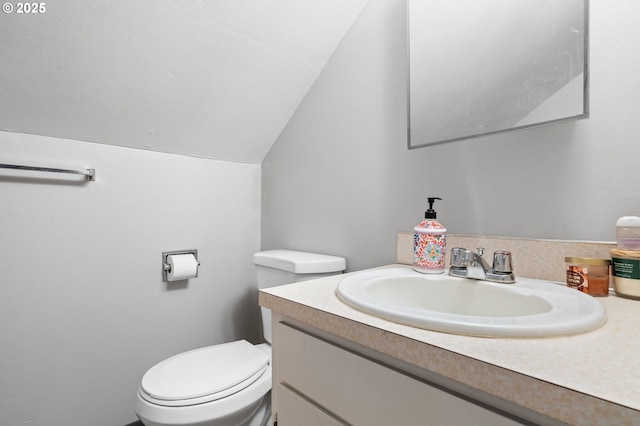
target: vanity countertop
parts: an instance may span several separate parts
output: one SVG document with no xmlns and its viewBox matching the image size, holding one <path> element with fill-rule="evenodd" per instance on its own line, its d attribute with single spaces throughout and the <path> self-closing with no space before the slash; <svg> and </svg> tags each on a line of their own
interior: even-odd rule
<svg viewBox="0 0 640 426">
<path fill-rule="evenodd" d="M 342 303 L 334 294 L 338 283 L 348 275 L 358 272 L 260 290 L 259 299 L 260 305 L 298 321 L 413 365 L 468 385 L 474 388 L 570 424 L 640 424 L 640 302 L 612 296 L 597 299 L 606 307 L 608 320 L 604 326 L 592 332 L 573 336 L 544 338 L 486 338 L 450 334 L 420 329 L 391 322 L 360 312 Z M 404 265 L 389 265 L 393 267 L 411 267 Z"/>
</svg>

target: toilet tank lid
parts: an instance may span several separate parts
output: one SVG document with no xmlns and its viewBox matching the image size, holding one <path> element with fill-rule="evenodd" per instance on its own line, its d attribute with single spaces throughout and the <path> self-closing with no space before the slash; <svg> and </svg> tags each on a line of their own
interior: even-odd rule
<svg viewBox="0 0 640 426">
<path fill-rule="evenodd" d="M 293 273 L 300 274 L 327 273 L 344 271 L 346 268 L 346 260 L 342 257 L 313 253 L 289 250 L 269 250 L 254 254 L 253 263 L 256 265 L 274 268 L 288 271 Z"/>
</svg>

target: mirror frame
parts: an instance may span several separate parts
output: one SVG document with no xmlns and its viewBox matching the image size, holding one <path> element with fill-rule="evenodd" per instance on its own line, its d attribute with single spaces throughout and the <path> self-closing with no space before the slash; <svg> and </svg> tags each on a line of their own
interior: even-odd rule
<svg viewBox="0 0 640 426">
<path fill-rule="evenodd" d="M 412 144 L 411 125 L 411 69 L 410 65 L 411 61 L 410 13 L 410 4 L 411 0 L 407 0 L 406 6 L 407 40 L 407 114 L 407 145 L 409 150 L 442 144 L 452 142 L 498 134 L 514 131 L 518 131 L 561 123 L 572 122 L 583 119 L 589 118 L 589 43 L 589 0 L 583 0 L 584 4 L 584 52 L 583 85 L 583 112 L 580 114 L 544 121 L 503 129 L 476 133 L 448 139 L 422 143 Z"/>
</svg>

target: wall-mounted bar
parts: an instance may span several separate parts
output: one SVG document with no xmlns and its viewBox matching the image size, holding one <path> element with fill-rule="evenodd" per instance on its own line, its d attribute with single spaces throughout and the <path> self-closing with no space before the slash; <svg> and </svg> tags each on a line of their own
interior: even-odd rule
<svg viewBox="0 0 640 426">
<path fill-rule="evenodd" d="M 6 164 L 0 164 L 0 168 L 9 169 L 34 171 L 41 172 L 62 173 L 73 174 L 85 175 L 88 181 L 95 181 L 95 169 L 78 170 L 74 170 L 53 168 L 41 167 L 29 166 Z"/>
</svg>

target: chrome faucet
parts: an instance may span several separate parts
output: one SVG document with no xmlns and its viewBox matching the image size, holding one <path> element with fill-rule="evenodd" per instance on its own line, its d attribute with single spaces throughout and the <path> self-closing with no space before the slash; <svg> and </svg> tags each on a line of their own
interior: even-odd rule
<svg viewBox="0 0 640 426">
<path fill-rule="evenodd" d="M 451 266 L 448 273 L 452 276 L 497 282 L 500 283 L 515 283 L 515 276 L 512 270 L 511 253 L 508 251 L 495 251 L 493 257 L 493 265 L 491 268 L 482 256 L 485 248 L 478 248 L 476 253 L 464 248 L 455 247 L 451 251 Z"/>
</svg>

